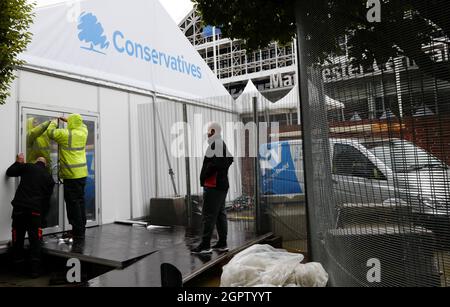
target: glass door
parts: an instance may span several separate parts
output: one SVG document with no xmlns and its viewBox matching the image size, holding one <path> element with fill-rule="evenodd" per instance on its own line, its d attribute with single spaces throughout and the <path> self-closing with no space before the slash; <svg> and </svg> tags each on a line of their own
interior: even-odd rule
<svg viewBox="0 0 450 307">
<path fill-rule="evenodd" d="M 98 221 L 99 221 L 98 190 L 97 178 L 96 174 L 97 164 L 96 153 L 98 136 L 97 129 L 98 125 L 96 117 L 82 115 L 84 124 L 85 124 L 88 130 L 88 137 L 86 147 L 86 156 L 88 172 L 88 176 L 86 180 L 85 193 L 85 207 L 86 211 L 87 227 L 95 226 L 99 224 Z M 64 113 L 64 117 L 68 117 L 71 113 Z M 65 225 L 68 225 L 67 217 L 65 215 Z"/>
<path fill-rule="evenodd" d="M 58 162 L 59 158 L 58 151 L 58 145 L 54 142 L 50 140 L 45 132 L 45 122 L 54 120 L 63 115 L 60 113 L 41 110 L 27 109 L 23 108 L 21 117 L 22 121 L 21 134 L 20 151 L 25 154 L 26 163 L 34 163 L 38 157 L 42 157 L 46 158 L 48 166 L 48 171 L 51 173 L 56 184 L 51 199 L 49 212 L 45 218 L 44 229 L 45 234 L 64 231 L 64 215 L 62 183 L 58 175 Z M 58 127 L 63 128 L 60 122 Z"/>
<path fill-rule="evenodd" d="M 28 108 L 22 108 L 22 123 L 20 149 L 25 155 L 27 162 L 34 162 L 36 158 L 42 156 L 49 161 L 48 171 L 52 174 L 56 184 L 54 192 L 51 199 L 50 210 L 46 217 L 47 227 L 44 231 L 45 234 L 65 231 L 71 229 L 67 219 L 64 203 L 63 185 L 63 181 L 59 176 L 59 165 L 58 144 L 48 138 L 43 127 L 46 121 L 53 120 L 57 120 L 59 128 L 66 128 L 66 123 L 57 119 L 60 117 L 68 117 L 70 113 L 34 109 Z M 96 172 L 97 158 L 96 160 L 97 140 L 97 117 L 82 115 L 84 122 L 88 129 L 88 138 L 86 148 L 86 154 L 88 170 L 88 176 L 86 181 L 85 194 L 85 203 L 87 222 L 88 227 L 98 225 L 99 221 L 98 198 L 98 188 Z"/>
</svg>

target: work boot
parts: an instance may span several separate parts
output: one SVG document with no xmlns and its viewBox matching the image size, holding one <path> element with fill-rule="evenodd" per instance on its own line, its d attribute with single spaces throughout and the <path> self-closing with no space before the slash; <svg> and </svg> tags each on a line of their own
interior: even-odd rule
<svg viewBox="0 0 450 307">
<path fill-rule="evenodd" d="M 59 240 L 59 243 L 64 243 L 69 244 L 73 243 L 73 236 L 72 232 L 65 232 L 65 234 L 64 232 Z"/>
<path fill-rule="evenodd" d="M 191 251 L 192 254 L 208 254 L 212 253 L 212 249 L 208 246 L 205 246 L 207 245 L 201 243 L 200 245 L 193 249 Z"/>
<path fill-rule="evenodd" d="M 72 249 L 70 250 L 74 253 L 77 253 L 82 254 L 84 250 L 85 244 L 85 238 L 83 237 L 74 237 L 73 240 Z"/>
<path fill-rule="evenodd" d="M 31 278 L 35 279 L 36 278 L 40 277 L 42 274 L 42 268 L 40 260 L 33 260 L 31 261 L 30 274 Z"/>
<path fill-rule="evenodd" d="M 221 242 L 220 241 L 218 242 L 213 246 L 212 245 L 212 249 L 217 251 L 220 252 L 224 252 L 229 251 L 229 248 L 227 247 L 227 243 Z"/>
</svg>

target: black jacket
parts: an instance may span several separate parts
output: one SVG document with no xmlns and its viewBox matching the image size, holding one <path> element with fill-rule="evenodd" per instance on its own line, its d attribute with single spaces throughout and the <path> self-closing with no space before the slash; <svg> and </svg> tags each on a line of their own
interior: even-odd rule
<svg viewBox="0 0 450 307">
<path fill-rule="evenodd" d="M 13 207 L 20 207 L 30 209 L 44 215 L 48 212 L 50 201 L 55 183 L 45 166 L 41 161 L 34 164 L 28 163 L 20 163 L 16 162 L 8 168 L 6 175 L 10 177 L 21 177 L 20 183 L 12 203 Z"/>
<path fill-rule="evenodd" d="M 210 144 L 207 150 L 204 158 L 200 176 L 200 186 L 205 187 L 205 182 L 215 182 L 215 186 L 213 188 L 224 191 L 228 191 L 229 187 L 228 174 L 228 170 L 234 160 L 233 158 L 227 149 L 225 142 L 222 139 L 218 138 Z"/>
</svg>

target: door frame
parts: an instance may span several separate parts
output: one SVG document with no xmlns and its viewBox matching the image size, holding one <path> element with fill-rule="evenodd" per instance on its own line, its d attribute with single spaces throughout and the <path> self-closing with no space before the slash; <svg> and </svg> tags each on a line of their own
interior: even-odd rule
<svg viewBox="0 0 450 307">
<path fill-rule="evenodd" d="M 24 108 L 20 108 L 20 118 L 19 129 L 20 133 L 19 140 L 19 152 L 26 153 L 27 149 L 26 140 L 27 139 L 26 135 L 27 123 L 28 119 L 27 116 L 28 114 L 41 116 L 56 117 L 54 116 L 62 113 L 52 111 L 48 110 L 43 110 Z M 65 226 L 64 223 L 64 212 L 65 214 L 63 198 L 59 196 L 63 195 L 62 186 L 58 180 L 55 184 L 56 184 L 58 193 L 57 197 L 58 213 L 58 226 L 49 227 L 42 230 L 44 234 L 48 234 L 60 232 L 64 231 Z M 57 151 L 57 157 L 59 157 L 59 153 Z"/>
<path fill-rule="evenodd" d="M 81 113 L 77 113 L 83 116 L 83 121 L 93 121 L 95 125 L 95 131 L 96 135 L 94 139 L 94 156 L 95 184 L 95 206 L 96 210 L 95 214 L 96 218 L 95 221 L 87 221 L 86 227 L 92 227 L 97 226 L 101 224 L 99 221 L 100 217 L 100 203 L 99 199 L 100 195 L 100 190 L 99 188 L 100 182 L 98 178 L 99 170 L 98 166 L 100 165 L 99 161 L 99 152 L 98 148 L 99 142 L 99 133 L 98 128 L 99 130 L 98 116 L 93 116 L 92 114 L 86 115 Z M 64 214 L 64 226 L 64 230 L 70 230 L 69 223 L 67 218 L 67 214 Z M 66 117 L 73 112 L 62 112 L 64 117 Z M 64 205 L 64 213 L 66 207 Z M 63 197 L 65 192 L 62 192 Z"/>
<path fill-rule="evenodd" d="M 101 162 L 100 164 L 101 151 L 99 137 L 100 139 L 100 118 L 99 113 L 95 112 L 72 108 L 55 106 L 53 105 L 45 105 L 22 101 L 18 101 L 19 117 L 18 125 L 19 127 L 18 132 L 19 130 L 18 146 L 19 152 L 23 152 L 26 148 L 25 140 L 23 140 L 24 126 L 24 115 L 26 111 L 32 111 L 39 112 L 43 115 L 50 115 L 58 114 L 61 116 L 72 113 L 76 113 L 82 115 L 83 117 L 95 122 L 96 129 L 95 144 L 95 158 L 94 162 L 95 174 L 96 215 L 96 220 L 87 223 L 86 227 L 94 227 L 102 224 L 101 177 Z M 60 222 L 63 224 L 56 227 L 48 228 L 44 230 L 44 234 L 55 233 L 65 231 L 70 229 L 68 222 L 64 200 L 63 186 L 59 183 L 59 195 L 63 196 L 59 198 L 60 214 Z"/>
</svg>

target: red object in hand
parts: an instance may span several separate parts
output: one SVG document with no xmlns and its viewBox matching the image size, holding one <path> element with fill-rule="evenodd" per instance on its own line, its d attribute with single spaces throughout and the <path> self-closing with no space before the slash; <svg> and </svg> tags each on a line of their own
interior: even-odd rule
<svg viewBox="0 0 450 307">
<path fill-rule="evenodd" d="M 204 187 L 211 188 L 216 188 L 217 186 L 217 172 L 212 176 L 207 178 L 204 183 Z"/>
</svg>

